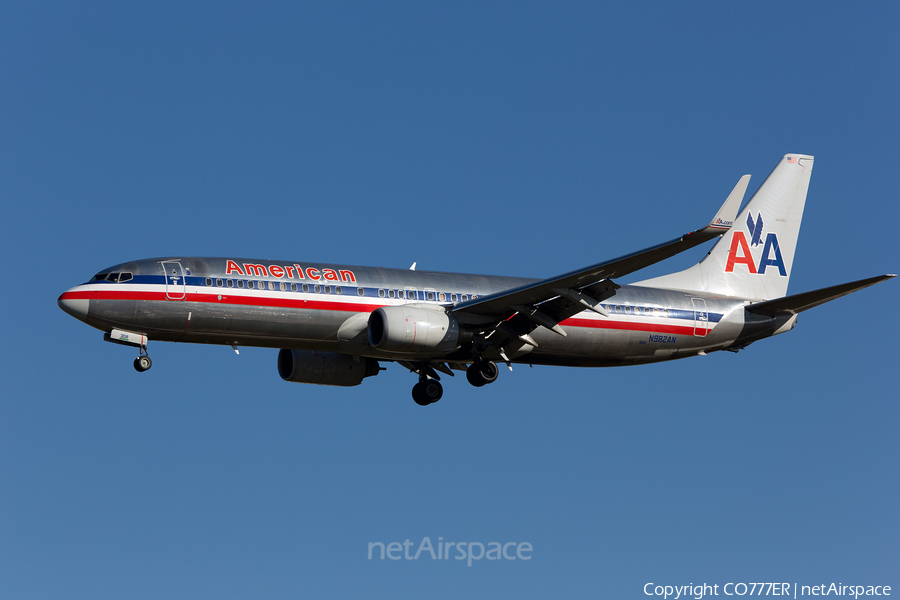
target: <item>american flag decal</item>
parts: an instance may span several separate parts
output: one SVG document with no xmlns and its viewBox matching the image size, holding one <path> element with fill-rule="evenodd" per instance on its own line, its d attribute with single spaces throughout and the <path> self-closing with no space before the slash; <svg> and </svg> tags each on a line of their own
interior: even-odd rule
<svg viewBox="0 0 900 600">
<path fill-rule="evenodd" d="M 789 156 L 787 158 L 787 162 L 790 163 L 796 163 L 797 158 Z"/>
</svg>

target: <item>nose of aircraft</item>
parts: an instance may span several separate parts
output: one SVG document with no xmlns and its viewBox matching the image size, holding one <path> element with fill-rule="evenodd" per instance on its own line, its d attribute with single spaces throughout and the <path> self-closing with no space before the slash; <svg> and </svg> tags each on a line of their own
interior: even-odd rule
<svg viewBox="0 0 900 600">
<path fill-rule="evenodd" d="M 58 298 L 58 306 L 64 311 L 77 319 L 84 321 L 88 314 L 89 304 L 89 300 L 85 298 L 74 298 L 71 291 L 67 291 Z"/>
</svg>

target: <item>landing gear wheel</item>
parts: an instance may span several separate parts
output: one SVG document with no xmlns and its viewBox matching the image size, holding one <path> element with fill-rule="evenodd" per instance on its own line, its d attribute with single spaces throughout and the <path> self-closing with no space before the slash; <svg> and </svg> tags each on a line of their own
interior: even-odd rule
<svg viewBox="0 0 900 600">
<path fill-rule="evenodd" d="M 497 380 L 499 374 L 499 370 L 497 366 L 494 362 L 486 361 L 476 361 L 467 368 L 466 375 L 467 379 L 472 386 L 479 387 L 492 383 Z"/>
<path fill-rule="evenodd" d="M 424 395 L 429 399 L 429 403 L 435 403 L 441 399 L 443 392 L 442 386 L 437 380 L 428 380 L 423 385 Z"/>
<path fill-rule="evenodd" d="M 437 380 L 426 380 L 415 385 L 412 390 L 412 396 L 417 405 L 424 406 L 434 403 L 441 399 L 443 392 L 442 386 Z"/>
<path fill-rule="evenodd" d="M 416 404 L 420 406 L 426 406 L 430 403 L 424 392 L 424 383 L 417 383 L 412 390 L 412 396 Z"/>
<path fill-rule="evenodd" d="M 466 376 L 467 380 L 472 386 L 476 387 L 480 387 L 486 384 L 481 377 L 477 366 L 474 364 L 467 368 L 466 372 Z"/>
<path fill-rule="evenodd" d="M 134 361 L 134 368 L 139 372 L 144 372 L 150 369 L 152 365 L 151 359 L 147 355 L 143 355 L 138 357 Z"/>
</svg>

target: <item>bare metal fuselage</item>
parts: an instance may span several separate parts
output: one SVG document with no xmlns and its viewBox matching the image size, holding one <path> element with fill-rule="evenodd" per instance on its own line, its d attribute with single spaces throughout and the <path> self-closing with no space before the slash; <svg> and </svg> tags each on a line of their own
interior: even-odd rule
<svg viewBox="0 0 900 600">
<path fill-rule="evenodd" d="M 101 331 L 122 330 L 143 334 L 150 340 L 327 351 L 374 358 L 378 360 L 472 362 L 477 354 L 487 360 L 502 360 L 498 351 L 488 341 L 476 340 L 448 350 L 424 354 L 381 351 L 371 346 L 365 332 L 371 312 L 380 307 L 414 304 L 433 310 L 449 310 L 458 302 L 499 292 L 536 281 L 522 278 L 288 262 L 214 258 L 158 258 L 119 264 L 103 272 L 130 274 L 126 281 L 93 281 L 67 290 L 59 300 L 68 312 Z M 603 303 L 609 317 L 586 310 L 560 323 L 568 334 L 562 337 L 540 326 L 531 334 L 536 345 L 522 344 L 508 356 L 510 362 L 591 367 L 650 363 L 724 349 L 733 349 L 793 326 L 787 317 L 764 318 L 744 312 L 746 300 L 624 285 Z"/>
</svg>

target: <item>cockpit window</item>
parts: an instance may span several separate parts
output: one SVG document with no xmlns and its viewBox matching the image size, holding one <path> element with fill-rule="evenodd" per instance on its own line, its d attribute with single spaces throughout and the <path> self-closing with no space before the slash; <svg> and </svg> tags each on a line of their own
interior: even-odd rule
<svg viewBox="0 0 900 600">
<path fill-rule="evenodd" d="M 107 278 L 107 280 L 114 283 L 118 281 L 119 273 L 117 272 L 113 272 L 115 273 L 110 273 Z"/>
<path fill-rule="evenodd" d="M 124 272 L 120 274 L 119 281 L 120 283 L 123 282 L 133 279 L 133 277 L 132 273 Z"/>
<path fill-rule="evenodd" d="M 97 273 L 90 281 L 90 282 L 101 281 L 106 280 L 106 279 L 109 274 L 110 273 Z"/>
</svg>

